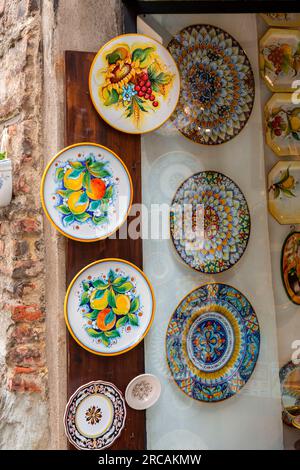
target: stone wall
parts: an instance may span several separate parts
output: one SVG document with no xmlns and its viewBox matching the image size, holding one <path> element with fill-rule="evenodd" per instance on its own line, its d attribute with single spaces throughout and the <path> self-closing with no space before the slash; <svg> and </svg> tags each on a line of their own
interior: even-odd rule
<svg viewBox="0 0 300 470">
<path fill-rule="evenodd" d="M 0 448 L 36 448 L 43 447 L 47 430 L 47 370 L 45 360 L 45 300 L 43 219 L 41 212 L 39 194 L 39 184 L 43 167 L 41 147 L 42 66 L 41 45 L 41 19 L 38 0 L 0 0 L 0 134 L 5 142 L 5 148 L 13 163 L 13 199 L 10 206 L 0 210 L 0 323 L 0 372 L 1 376 L 0 403 Z M 32 427 L 36 429 L 36 433 L 32 433 Z"/>
<path fill-rule="evenodd" d="M 0 0 L 0 139 L 13 163 L 13 199 L 10 206 L 0 210 L 0 449 L 15 449 L 62 448 L 66 446 L 62 422 L 63 413 L 67 398 L 66 389 L 66 332 L 63 316 L 63 302 L 65 291 L 65 268 L 64 263 L 65 239 L 55 231 L 43 215 L 40 202 L 39 189 L 44 166 L 57 151 L 64 146 L 64 51 L 68 49 L 96 51 L 102 43 L 121 32 L 121 11 L 120 0 Z"/>
</svg>

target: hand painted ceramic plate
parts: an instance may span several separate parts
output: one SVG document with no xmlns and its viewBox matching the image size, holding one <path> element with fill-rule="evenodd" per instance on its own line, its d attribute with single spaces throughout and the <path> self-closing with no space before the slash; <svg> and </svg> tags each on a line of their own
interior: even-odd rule
<svg viewBox="0 0 300 470">
<path fill-rule="evenodd" d="M 300 223 L 300 187 L 299 183 L 300 179 L 300 161 L 280 161 L 272 168 L 268 176 L 268 200 L 269 210 L 273 217 L 281 224 L 296 224 Z"/>
<path fill-rule="evenodd" d="M 258 320 L 250 303 L 238 290 L 225 284 L 211 283 L 202 286 L 189 293 L 178 305 L 169 322 L 166 338 L 166 346 L 167 358 L 170 370 L 176 383 L 182 391 L 192 398 L 202 401 L 214 402 L 226 399 L 237 393 L 249 379 L 256 365 L 260 346 L 260 336 Z"/>
<path fill-rule="evenodd" d="M 104 449 L 112 445 L 114 441 L 118 438 L 125 424 L 126 414 L 126 406 L 122 395 L 115 385 L 111 383 L 98 380 L 91 382 L 80 387 L 76 391 L 70 398 L 66 408 L 64 419 L 65 431 L 69 440 L 77 449 L 88 450 L 99 450 Z"/>
<path fill-rule="evenodd" d="M 131 177 L 125 165 L 119 157 L 109 149 L 100 145 L 92 143 L 83 143 L 73 145 L 64 149 L 57 154 L 46 167 L 42 180 L 41 189 L 41 198 L 43 207 L 47 217 L 58 231 L 69 238 L 85 242 L 90 242 L 106 238 L 113 233 L 124 223 L 131 208 L 133 193 Z"/>
<path fill-rule="evenodd" d="M 291 92 L 296 90 L 293 86 L 293 82 L 300 79 L 300 30 L 286 30 L 270 28 L 260 41 L 260 69 L 261 75 L 269 89 L 273 92 Z"/>
<path fill-rule="evenodd" d="M 295 364 L 291 360 L 281 368 L 279 374 L 281 386 L 281 392 L 283 411 L 282 416 L 285 423 L 290 426 L 294 426 L 294 421 L 296 417 L 300 415 L 300 366 Z"/>
<path fill-rule="evenodd" d="M 250 233 L 250 215 L 246 199 L 237 185 L 228 177 L 220 173 L 212 171 L 204 171 L 193 175 L 184 181 L 178 189 L 173 199 L 170 214 L 170 227 L 172 240 L 176 250 L 182 260 L 195 270 L 205 273 L 218 273 L 226 270 L 233 266 L 241 257 L 246 249 Z"/>
<path fill-rule="evenodd" d="M 151 374 L 141 374 L 133 379 L 126 388 L 125 394 L 125 398 L 127 403 L 130 407 L 134 409 L 141 410 L 147 409 L 154 405 L 160 397 L 161 389 L 161 385 L 159 379 L 155 375 Z"/>
<path fill-rule="evenodd" d="M 253 107 L 255 89 L 253 72 L 249 61 L 244 51 L 234 38 L 220 28 L 202 24 L 189 26 L 180 31 L 169 43 L 168 48 L 178 65 L 181 77 L 181 88 L 179 101 L 172 118 L 178 130 L 187 137 L 197 143 L 211 145 L 224 143 L 232 139 L 243 129 L 249 118 Z"/>
<path fill-rule="evenodd" d="M 300 232 L 291 232 L 287 237 L 284 243 L 282 248 L 281 261 L 281 270 L 283 283 L 287 294 L 291 301 L 296 304 L 300 306 Z"/>
<path fill-rule="evenodd" d="M 293 27 L 300 26 L 300 14 L 298 13 L 263 13 L 261 15 L 267 24 L 271 26 L 286 27 Z"/>
<path fill-rule="evenodd" d="M 267 103 L 265 107 L 266 135 L 266 142 L 276 155 L 281 156 L 300 156 L 300 105 L 293 104 L 292 100 L 293 94 L 289 93 L 275 93 Z"/>
<path fill-rule="evenodd" d="M 155 301 L 152 286 L 142 271 L 128 261 L 112 258 L 97 261 L 87 266 L 74 277 L 67 291 L 65 299 L 65 320 L 70 333 L 80 346 L 95 354 L 109 356 L 121 354 L 135 347 L 145 337 L 149 330 L 154 317 Z"/>
<path fill-rule="evenodd" d="M 142 134 L 153 130 L 161 126 L 170 116 L 174 110 L 178 101 L 180 86 L 179 72 L 174 61 L 169 53 L 161 44 L 147 36 L 136 34 L 127 34 L 116 37 L 104 45 L 97 54 L 90 69 L 89 84 L 90 93 L 94 106 L 102 118 L 110 125 L 120 131 L 135 134 Z"/>
</svg>

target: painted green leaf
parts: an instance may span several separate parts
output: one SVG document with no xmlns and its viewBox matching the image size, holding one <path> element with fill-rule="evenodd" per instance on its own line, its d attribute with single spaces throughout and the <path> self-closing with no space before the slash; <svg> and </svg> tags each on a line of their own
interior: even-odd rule
<svg viewBox="0 0 300 470">
<path fill-rule="evenodd" d="M 129 291 L 134 287 L 132 283 L 130 282 L 125 282 L 125 283 L 118 287 L 114 286 L 114 290 L 118 293 L 125 293 Z"/>
<path fill-rule="evenodd" d="M 75 219 L 73 214 L 68 214 L 70 215 L 66 215 L 63 219 L 63 223 L 66 227 L 67 226 L 73 223 Z"/>
<path fill-rule="evenodd" d="M 57 194 L 58 194 L 62 197 L 67 199 L 74 191 L 72 189 L 69 189 L 65 190 L 57 190 Z"/>
<path fill-rule="evenodd" d="M 56 209 L 61 213 L 65 215 L 71 214 L 71 212 L 69 208 L 67 207 L 69 206 L 63 205 L 58 205 L 60 206 L 56 206 Z"/>
<path fill-rule="evenodd" d="M 79 222 L 84 222 L 88 220 L 90 217 L 91 219 L 91 215 L 87 213 L 82 213 L 84 214 L 79 214 L 75 215 L 75 219 Z"/>
<path fill-rule="evenodd" d="M 85 171 L 83 179 L 83 185 L 87 190 L 91 191 L 91 180 L 90 173 L 87 171 Z"/>
<path fill-rule="evenodd" d="M 83 167 L 79 169 L 74 169 L 68 176 L 69 179 L 78 179 L 81 174 L 83 170 Z"/>
<path fill-rule="evenodd" d="M 110 340 L 106 337 L 105 333 L 101 332 L 100 336 L 101 340 L 105 346 L 109 346 L 110 342 Z"/>
<path fill-rule="evenodd" d="M 81 299 L 80 306 L 81 306 L 85 305 L 89 303 L 89 296 L 87 292 L 84 292 L 81 297 Z"/>
<path fill-rule="evenodd" d="M 110 65 L 113 64 L 115 64 L 118 60 L 126 58 L 127 52 L 125 49 L 126 55 L 124 52 L 124 48 L 116 48 L 114 51 L 106 55 L 106 59 Z"/>
<path fill-rule="evenodd" d="M 87 202 L 88 202 L 89 199 L 86 193 L 87 192 L 82 192 L 82 193 L 79 198 L 77 204 L 77 205 L 84 204 Z"/>
<path fill-rule="evenodd" d="M 113 282 L 113 286 L 117 286 L 117 287 L 122 285 L 123 284 L 128 280 L 128 276 L 126 277 L 120 276 L 116 278 Z"/>
<path fill-rule="evenodd" d="M 69 161 L 69 163 L 73 168 L 77 169 L 81 169 L 83 168 L 83 164 L 81 162 L 77 161 Z"/>
<path fill-rule="evenodd" d="M 82 284 L 84 291 L 88 291 L 90 287 L 90 286 L 89 282 L 83 282 Z"/>
<path fill-rule="evenodd" d="M 64 176 L 64 172 L 63 168 L 57 168 L 55 174 L 56 179 L 58 180 L 62 180 Z"/>
<path fill-rule="evenodd" d="M 99 310 L 92 310 L 94 311 L 85 314 L 84 317 L 85 317 L 91 320 L 96 320 L 97 317 L 99 313 Z"/>
<path fill-rule="evenodd" d="M 113 270 L 111 269 L 110 268 L 108 275 L 109 282 L 113 282 L 116 278 L 117 276 Z"/>
<path fill-rule="evenodd" d="M 110 289 L 108 293 L 108 302 L 111 307 L 114 308 L 116 307 L 116 302 L 115 293 Z"/>
<path fill-rule="evenodd" d="M 108 284 L 104 281 L 102 279 L 98 279 L 94 281 L 93 280 L 93 285 L 94 287 L 99 289 L 104 290 L 108 287 Z"/>
<path fill-rule="evenodd" d="M 98 289 L 95 294 L 94 297 L 95 300 L 101 299 L 102 298 L 104 294 L 104 290 L 102 289 Z"/>
<path fill-rule="evenodd" d="M 280 190 L 278 186 L 276 186 L 274 190 L 274 197 L 275 199 L 279 197 L 280 195 Z"/>
<path fill-rule="evenodd" d="M 105 106 L 109 106 L 118 102 L 119 100 L 119 95 L 115 89 L 112 89 L 112 90 L 108 92 L 108 97 L 104 102 L 104 104 Z"/>
<path fill-rule="evenodd" d="M 134 61 L 138 60 L 141 62 L 145 61 L 154 50 L 154 48 L 152 47 L 148 47 L 144 49 L 139 48 L 135 49 L 132 54 L 132 61 Z"/>
<path fill-rule="evenodd" d="M 97 175 L 97 176 L 101 178 L 110 177 L 111 175 L 111 174 L 108 170 L 102 169 L 104 170 L 99 171 Z"/>
<path fill-rule="evenodd" d="M 286 188 L 281 188 L 281 191 L 288 197 L 296 197 L 296 195 L 290 190 Z"/>
<path fill-rule="evenodd" d="M 94 155 L 92 154 L 91 154 L 86 158 L 85 162 L 87 167 L 88 166 L 94 161 Z"/>
<path fill-rule="evenodd" d="M 162 72 L 161 72 L 155 77 L 154 82 L 157 84 L 161 85 L 165 85 L 169 84 L 172 78 L 173 77 L 169 74 Z"/>
<path fill-rule="evenodd" d="M 128 316 L 130 324 L 134 326 L 138 326 L 139 324 L 138 317 L 133 313 L 129 313 Z"/>
<path fill-rule="evenodd" d="M 298 132 L 292 132 L 292 136 L 297 140 L 300 141 L 300 133 Z"/>
<path fill-rule="evenodd" d="M 107 222 L 107 217 L 105 216 L 101 216 L 99 217 L 93 216 L 92 220 L 95 225 L 100 225 L 106 222 Z"/>
<path fill-rule="evenodd" d="M 104 320 L 104 324 L 107 325 L 113 321 L 115 317 L 115 315 L 111 309 L 107 315 L 106 315 Z"/>
<path fill-rule="evenodd" d="M 282 175 L 276 184 L 280 185 L 281 184 L 285 182 L 289 177 L 290 176 L 289 171 L 289 166 L 283 173 Z"/>
<path fill-rule="evenodd" d="M 140 303 L 139 299 L 138 297 L 134 299 L 131 303 L 130 309 L 130 313 L 134 313 L 135 312 L 139 309 Z"/>
<path fill-rule="evenodd" d="M 102 340 L 102 335 L 103 333 L 92 328 L 86 328 L 86 331 L 89 335 L 90 336 L 94 338 L 101 338 Z"/>
<path fill-rule="evenodd" d="M 113 186 L 109 186 L 106 190 L 105 194 L 104 195 L 104 199 L 110 199 L 113 195 Z"/>
<path fill-rule="evenodd" d="M 89 206 L 89 209 L 88 210 L 92 212 L 96 211 L 100 207 L 101 203 L 100 201 L 92 201 Z"/>
<path fill-rule="evenodd" d="M 121 317 L 116 323 L 116 328 L 121 328 L 119 327 L 123 326 L 128 323 L 129 320 L 128 315 L 125 315 Z"/>
<path fill-rule="evenodd" d="M 120 337 L 120 335 L 119 331 L 115 329 L 115 330 L 110 331 L 106 331 L 105 334 L 105 336 L 109 338 L 113 338 Z"/>
</svg>

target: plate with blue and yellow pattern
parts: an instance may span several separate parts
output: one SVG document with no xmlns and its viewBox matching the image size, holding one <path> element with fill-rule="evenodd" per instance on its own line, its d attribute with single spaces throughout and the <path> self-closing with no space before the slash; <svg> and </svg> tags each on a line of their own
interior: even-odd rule
<svg viewBox="0 0 300 470">
<path fill-rule="evenodd" d="M 168 365 L 176 384 L 185 394 L 194 399 L 206 402 L 217 402 L 228 398 L 238 393 L 249 379 L 253 372 L 258 358 L 260 346 L 260 331 L 257 316 L 252 306 L 245 296 L 235 288 L 225 284 L 211 283 L 199 287 L 192 291 L 179 303 L 169 322 L 166 337 L 166 349 Z"/>
</svg>

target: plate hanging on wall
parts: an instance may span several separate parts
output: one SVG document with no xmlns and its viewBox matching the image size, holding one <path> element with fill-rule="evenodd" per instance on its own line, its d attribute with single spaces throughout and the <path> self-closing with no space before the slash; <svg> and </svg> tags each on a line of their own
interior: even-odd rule
<svg viewBox="0 0 300 470">
<path fill-rule="evenodd" d="M 75 276 L 67 291 L 65 299 L 65 320 L 70 333 L 78 344 L 87 350 L 95 354 L 106 356 L 118 355 L 127 352 L 139 344 L 149 331 L 154 316 L 155 302 L 152 286 L 143 272 L 133 264 L 124 260 L 110 258 L 97 261 L 87 266 Z"/>
<path fill-rule="evenodd" d="M 269 89 L 273 92 L 291 92 L 295 91 L 295 86 L 293 89 L 293 82 L 300 79 L 300 30 L 286 30 L 271 28 L 267 32 L 260 40 L 260 71 L 261 75 Z"/>
<path fill-rule="evenodd" d="M 300 306 L 300 232 L 294 231 L 288 235 L 284 242 L 282 249 L 281 260 L 281 270 L 283 283 L 287 294 L 291 301 L 296 304 Z"/>
<path fill-rule="evenodd" d="M 253 107 L 255 91 L 254 77 L 250 63 L 244 51 L 235 39 L 222 29 L 209 25 L 198 24 L 184 28 L 169 42 L 168 47 L 178 66 L 181 78 L 181 86 L 180 95 L 177 107 L 172 117 L 174 124 L 183 135 L 197 143 L 211 145 L 220 144 L 231 140 L 243 129 L 249 118 Z"/>
<path fill-rule="evenodd" d="M 201 401 L 214 402 L 226 399 L 239 392 L 249 379 L 255 367 L 258 357 L 260 345 L 260 336 L 258 320 L 251 305 L 244 295 L 234 288 L 225 284 L 211 283 L 197 288 L 187 295 L 178 305 L 169 322 L 166 337 L 166 348 L 168 365 L 175 381 L 179 388 L 190 397 Z"/>
<path fill-rule="evenodd" d="M 69 238 L 85 242 L 90 242 L 106 238 L 113 233 L 124 223 L 131 208 L 133 193 L 131 178 L 127 168 L 120 158 L 111 150 L 98 144 L 90 143 L 81 143 L 73 145 L 62 150 L 52 159 L 45 169 L 41 186 L 41 198 L 43 207 L 47 217 L 58 231 Z"/>
<path fill-rule="evenodd" d="M 281 224 L 296 224 L 300 223 L 300 183 L 300 161 L 280 161 L 272 168 L 268 176 L 268 202 L 269 210 L 273 217 Z"/>
<path fill-rule="evenodd" d="M 277 156 L 300 156 L 300 104 L 293 104 L 291 93 L 275 93 L 267 103 L 265 107 L 265 115 L 266 141 L 269 146 Z"/>
<path fill-rule="evenodd" d="M 295 418 L 300 417 L 300 366 L 295 364 L 291 361 L 286 364 L 280 369 L 279 373 L 281 388 L 281 395 L 282 405 L 283 409 L 282 416 L 284 423 L 288 425 L 297 427 L 297 419 L 295 424 Z"/>
<path fill-rule="evenodd" d="M 111 446 L 119 436 L 125 424 L 126 414 L 126 409 L 125 402 L 121 393 L 116 386 L 111 383 L 98 380 L 87 383 L 76 390 L 76 391 L 70 398 L 65 410 L 64 423 L 66 434 L 69 440 L 77 449 L 86 450 L 101 450 Z"/>
<path fill-rule="evenodd" d="M 89 78 L 89 88 L 92 101 L 99 115 L 110 125 L 116 129 L 127 133 L 142 134 L 157 129 L 169 118 L 176 106 L 179 97 L 180 85 L 179 73 L 175 63 L 169 52 L 158 42 L 149 37 L 139 34 L 125 34 L 114 38 L 103 46 L 97 54 L 91 66 Z"/>
<path fill-rule="evenodd" d="M 203 273 L 219 273 L 232 267 L 242 256 L 247 246 L 250 233 L 250 213 L 245 197 L 237 185 L 228 177 L 218 172 L 212 171 L 204 171 L 195 174 L 185 180 L 178 189 L 172 201 L 170 216 L 170 227 L 172 240 L 176 250 L 183 261 L 192 268 Z"/>
<path fill-rule="evenodd" d="M 286 27 L 293 27 L 300 26 L 300 14 L 298 13 L 262 13 L 261 15 L 267 24 L 271 26 Z"/>
</svg>

